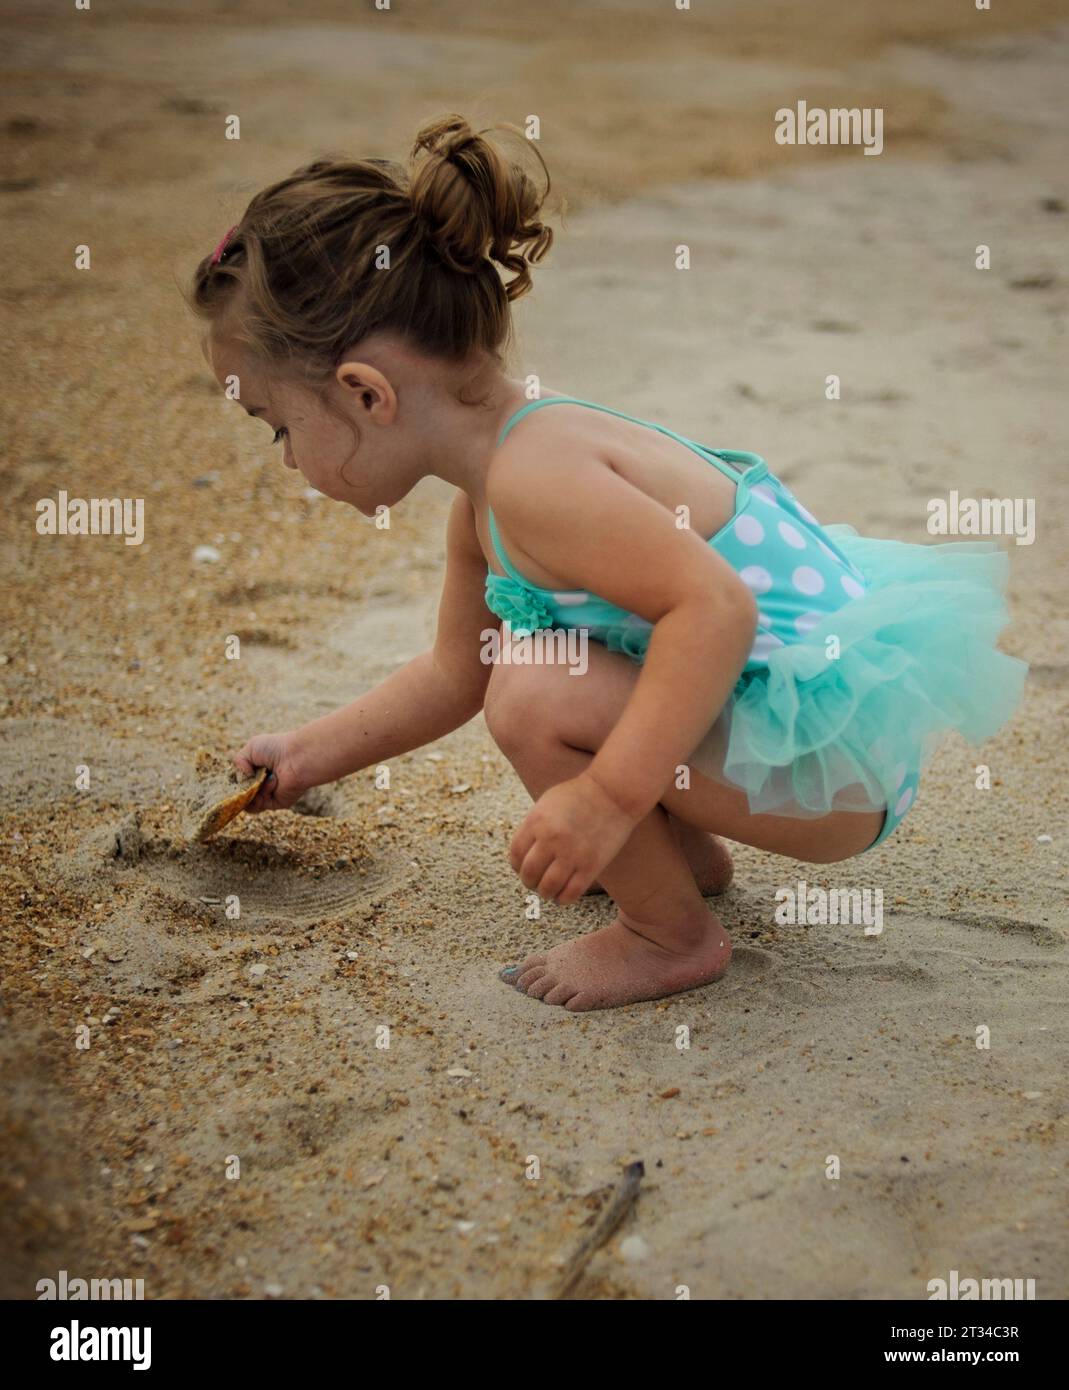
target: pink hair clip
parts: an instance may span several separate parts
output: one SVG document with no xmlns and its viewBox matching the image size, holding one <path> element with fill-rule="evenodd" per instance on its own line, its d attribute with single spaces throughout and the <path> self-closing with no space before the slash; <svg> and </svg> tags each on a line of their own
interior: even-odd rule
<svg viewBox="0 0 1069 1390">
<path fill-rule="evenodd" d="M 234 224 L 220 241 L 212 255 L 210 264 L 214 266 L 220 262 L 224 254 L 229 241 L 239 224 Z"/>
</svg>

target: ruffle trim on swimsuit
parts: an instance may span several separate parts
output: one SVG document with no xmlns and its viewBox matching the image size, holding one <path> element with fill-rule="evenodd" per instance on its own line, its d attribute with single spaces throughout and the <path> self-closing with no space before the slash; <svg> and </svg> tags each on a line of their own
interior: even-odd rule
<svg viewBox="0 0 1069 1390">
<path fill-rule="evenodd" d="M 1009 616 L 1003 597 L 1009 565 L 1007 554 L 987 540 L 928 546 L 862 537 L 850 526 L 834 525 L 823 528 L 866 579 L 867 594 L 823 619 L 802 639 L 770 651 L 765 669 L 744 673 L 724 711 L 720 736 L 726 738 L 722 779 L 747 792 L 751 812 L 819 816 L 833 809 L 870 809 L 892 803 L 906 772 L 919 771 L 948 732 L 956 731 L 973 745 L 993 735 L 1011 716 L 1021 697 L 1028 664 L 997 650 L 995 643 Z M 830 637 L 838 639 L 838 657 L 828 656 Z"/>
<path fill-rule="evenodd" d="M 500 576 L 488 571 L 486 583 L 486 605 L 496 616 L 509 624 L 512 631 L 518 637 L 526 636 L 539 629 L 552 627 L 554 620 L 553 612 L 530 587 L 521 584 L 510 576 Z"/>
</svg>

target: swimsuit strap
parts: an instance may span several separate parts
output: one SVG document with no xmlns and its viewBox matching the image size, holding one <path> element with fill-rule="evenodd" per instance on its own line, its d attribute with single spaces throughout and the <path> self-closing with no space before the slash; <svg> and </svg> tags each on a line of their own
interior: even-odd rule
<svg viewBox="0 0 1069 1390">
<path fill-rule="evenodd" d="M 488 506 L 488 524 L 491 540 L 496 554 L 507 574 L 524 587 L 535 587 L 515 568 L 506 553 L 502 544 L 497 525 L 492 510 Z"/>
<path fill-rule="evenodd" d="M 588 406 L 654 429 L 697 452 L 743 489 L 744 500 L 751 486 L 767 473 L 767 464 L 760 456 L 745 451 L 725 450 L 714 451 L 663 426 L 596 403 L 569 396 L 551 396 L 532 400 L 515 412 L 506 422 L 499 436 L 499 446 L 517 422 L 529 413 L 543 406 L 555 403 L 569 403 Z M 507 574 L 523 586 L 539 588 L 529 582 L 513 565 L 504 550 L 492 509 L 488 508 L 488 524 L 491 540 L 498 558 Z M 735 470 L 729 469 L 725 461 L 736 462 L 745 467 L 741 478 Z"/>
<path fill-rule="evenodd" d="M 577 404 L 600 410 L 656 430 L 699 453 L 733 481 L 737 481 L 737 473 L 725 466 L 724 460 L 737 460 L 751 465 L 764 462 L 757 455 L 725 450 L 715 452 L 685 437 L 666 427 L 600 404 L 569 396 L 554 396 L 540 398 L 529 402 L 510 417 L 503 428 L 499 437 L 500 445 L 514 425 L 528 413 L 540 407 L 555 403 L 568 403 Z"/>
</svg>

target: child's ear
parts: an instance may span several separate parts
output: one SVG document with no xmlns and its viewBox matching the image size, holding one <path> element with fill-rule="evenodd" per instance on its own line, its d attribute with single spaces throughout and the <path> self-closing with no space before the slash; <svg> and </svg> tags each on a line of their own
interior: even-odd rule
<svg viewBox="0 0 1069 1390">
<path fill-rule="evenodd" d="M 338 366 L 335 373 L 337 382 L 346 392 L 353 404 L 360 407 L 369 414 L 373 414 L 379 423 L 388 423 L 396 416 L 397 404 L 396 394 L 388 380 L 379 369 L 368 363 L 348 358 Z"/>
</svg>

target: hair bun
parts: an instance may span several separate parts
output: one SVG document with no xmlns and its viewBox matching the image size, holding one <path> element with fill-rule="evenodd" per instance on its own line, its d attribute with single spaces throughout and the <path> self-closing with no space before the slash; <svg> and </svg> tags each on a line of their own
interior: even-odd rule
<svg viewBox="0 0 1069 1390">
<path fill-rule="evenodd" d="M 409 192 L 414 220 L 448 267 L 463 273 L 474 273 L 489 258 L 516 274 L 505 286 L 509 301 L 517 298 L 531 288 L 530 265 L 540 261 L 552 245 L 553 233 L 538 218 L 551 183 L 542 155 L 535 150 L 546 176 L 544 189 L 539 191 L 520 165 L 509 160 L 495 143 L 484 138 L 486 131 L 474 131 L 463 117 L 450 113 L 424 125 L 418 132 L 411 154 Z M 519 136 L 526 147 L 533 148 L 516 126 L 498 126 Z"/>
</svg>

